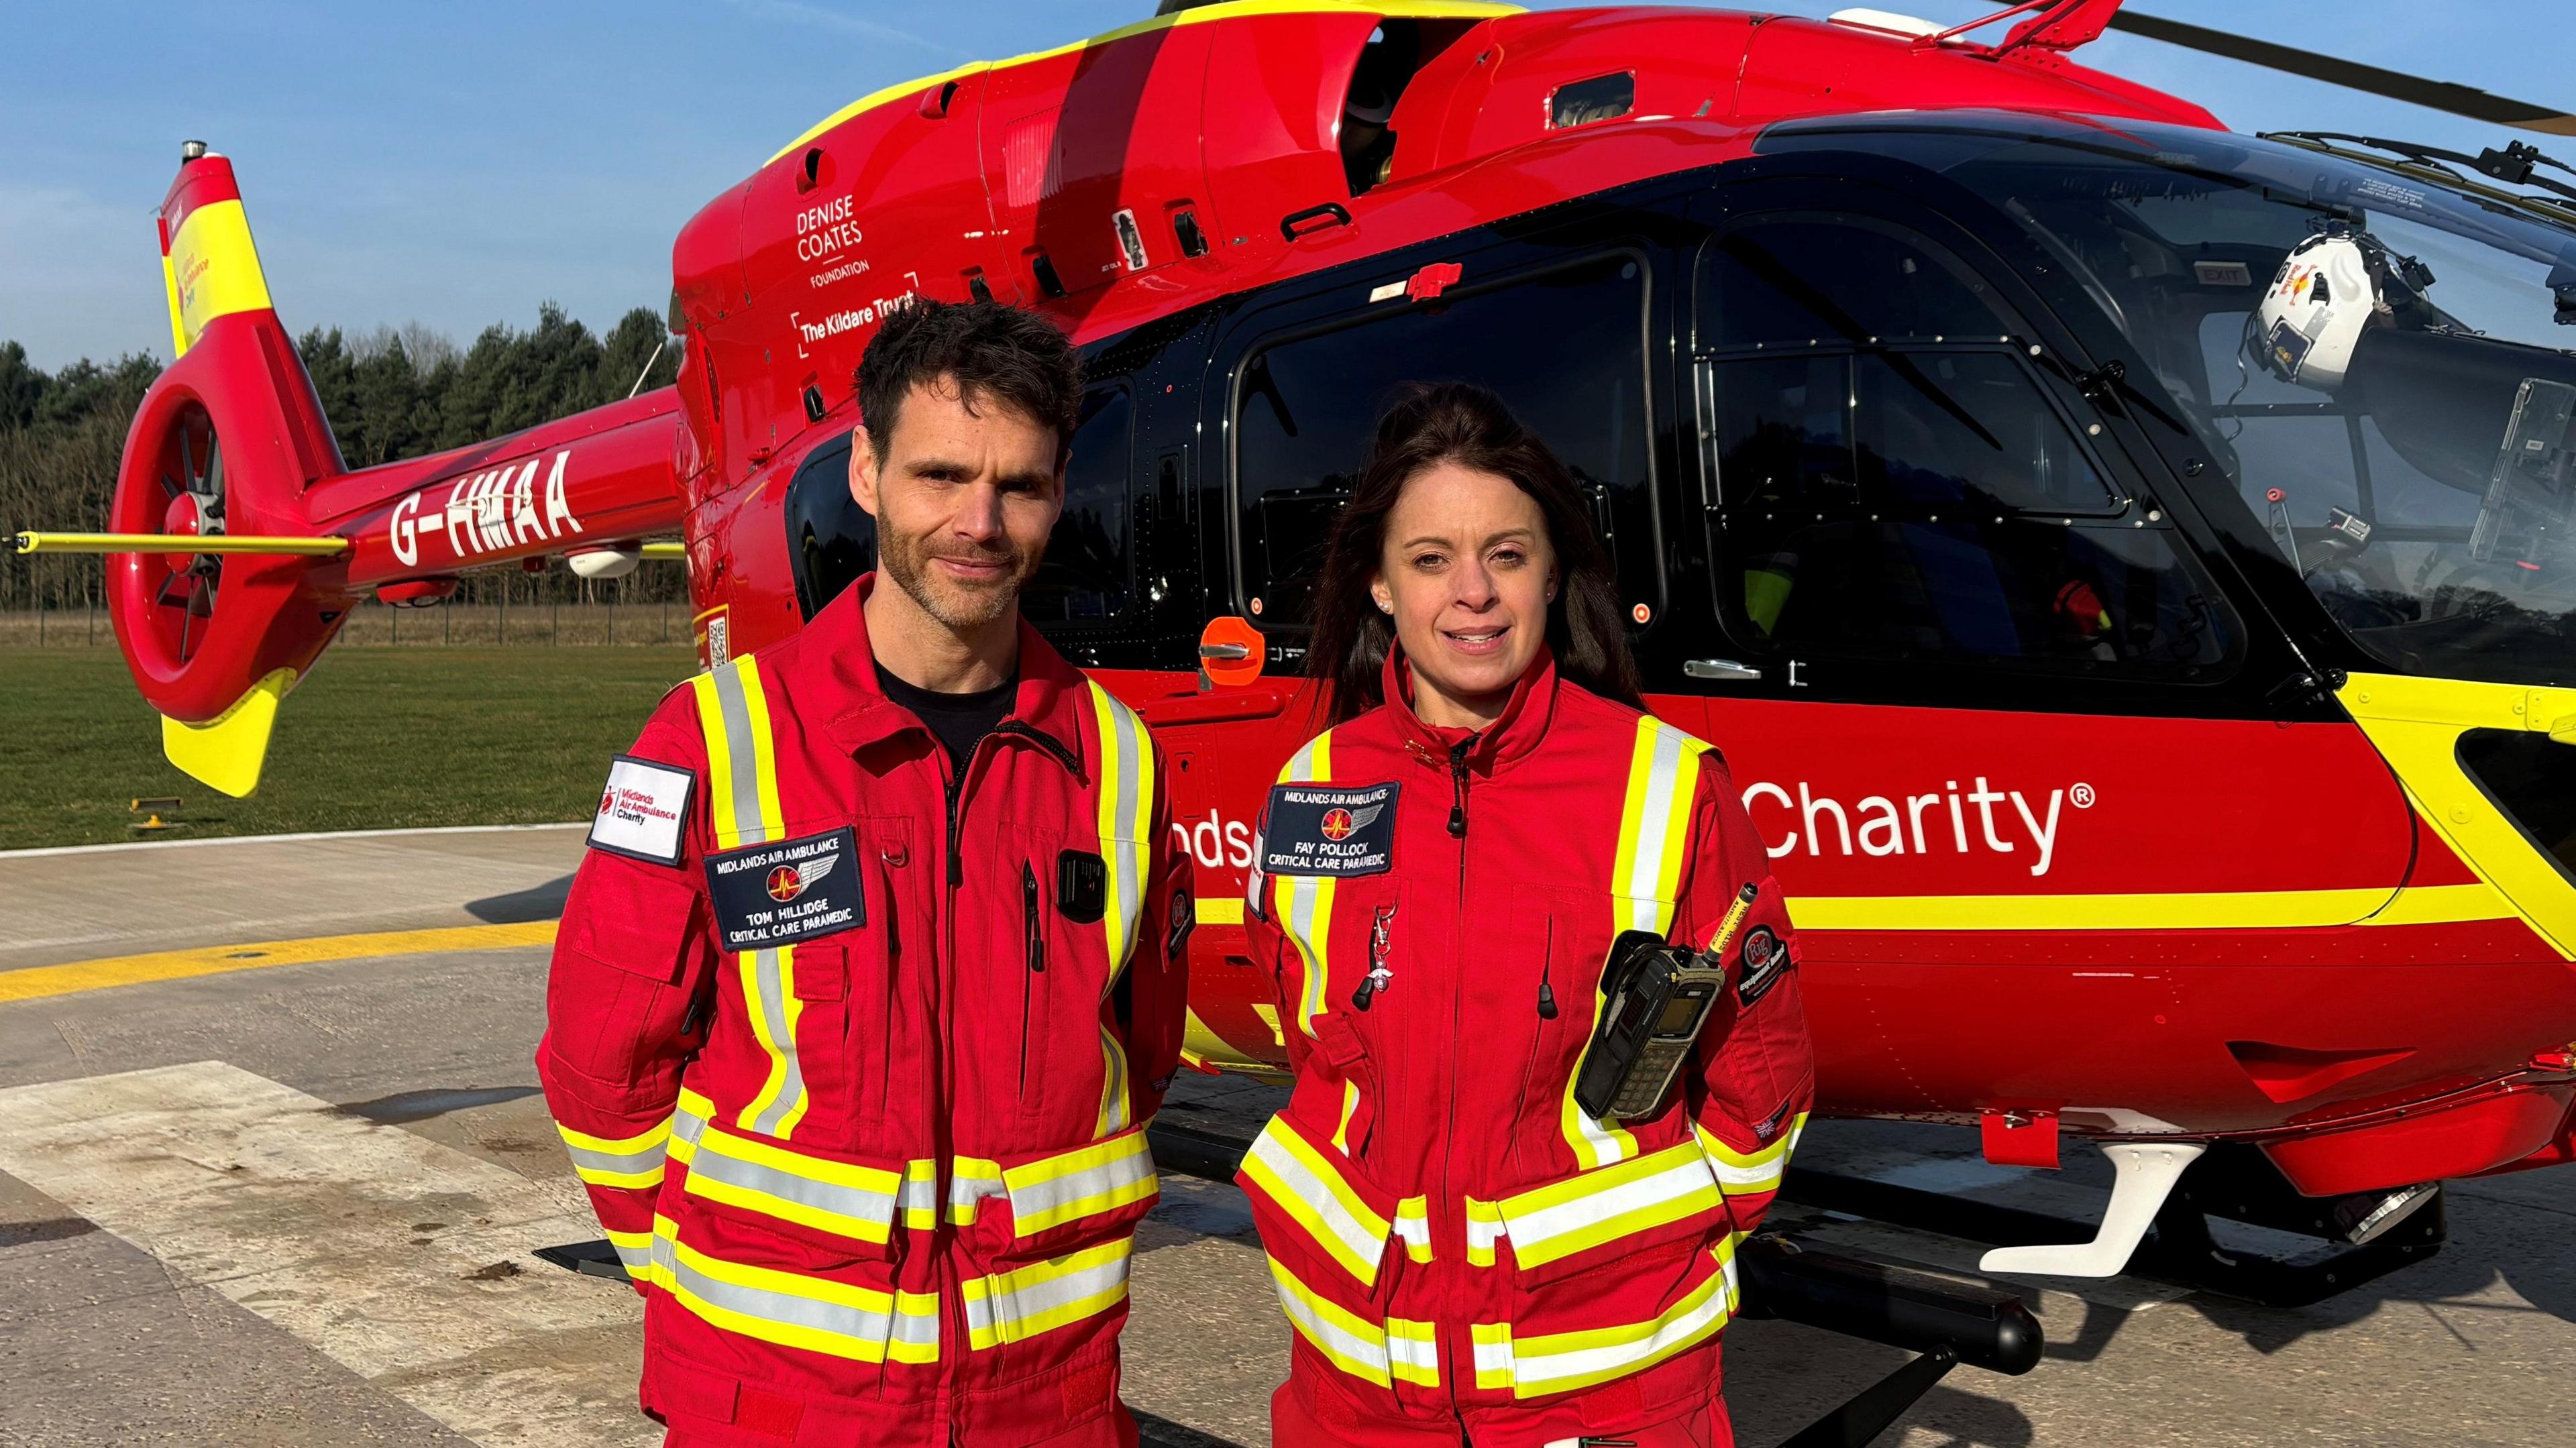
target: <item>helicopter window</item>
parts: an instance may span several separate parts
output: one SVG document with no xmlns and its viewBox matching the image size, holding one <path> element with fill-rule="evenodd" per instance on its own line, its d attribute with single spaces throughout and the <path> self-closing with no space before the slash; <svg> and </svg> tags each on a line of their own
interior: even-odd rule
<svg viewBox="0 0 2576 1448">
<path fill-rule="evenodd" d="M 817 447 L 798 467 L 787 489 L 784 511 L 792 571 L 801 617 L 808 621 L 847 586 L 874 566 L 875 522 L 853 499 L 848 482 L 851 434 L 845 432 Z"/>
<path fill-rule="evenodd" d="M 1093 624 L 1110 622 L 1128 607 L 1131 582 L 1131 540 L 1129 498 L 1133 410 L 1128 388 L 1122 385 L 1094 388 L 1085 395 L 1066 470 L 1063 510 L 1036 576 L 1022 594 L 1021 610 L 1034 624 Z"/>
<path fill-rule="evenodd" d="M 1715 238 L 1703 257 L 1701 410 L 1716 477 L 1720 607 L 1746 642 L 1806 655 L 1976 658 L 2001 667 L 2188 679 L 2228 655 L 2231 636 L 2209 586 L 2185 563 L 2166 528 L 2145 526 L 2144 509 L 2118 494 L 2012 340 L 2018 329 L 1979 279 L 1927 240 L 1868 220 L 1794 218 L 1749 223 Z"/>
<path fill-rule="evenodd" d="M 1702 274 L 1702 348 L 1767 348 L 1838 342 L 1860 344 L 1907 339 L 1997 338 L 1996 311 L 1982 298 L 1983 286 L 1928 246 L 1898 231 L 1856 218 L 1771 220 L 1730 231 L 1710 248 Z"/>
<path fill-rule="evenodd" d="M 2110 516 L 2118 501 L 2043 395 L 2007 352 L 1913 352 L 1741 358 L 1709 364 L 1701 375 L 1719 463 L 1721 605 L 1747 638 L 1784 653 L 1878 657 L 1967 656 L 2015 667 L 2185 678 L 2225 657 L 2229 636 L 2207 586 L 2184 565 L 2166 532 Z"/>
<path fill-rule="evenodd" d="M 2063 296 L 2070 317 L 2098 310 L 2130 348 L 2129 384 L 2164 383 L 2211 475 L 2196 485 L 2202 513 L 2253 556 L 2268 553 L 2300 580 L 2373 667 L 2533 686 L 2576 682 L 2576 340 L 2575 241 L 2564 208 L 2328 146 L 2139 123 L 2118 128 L 1929 117 L 1872 130 L 1861 150 L 1914 161 L 1980 195 L 2020 226 L 2088 296 Z M 1848 129 L 1793 123 L 1765 135 L 1762 151 L 1855 148 Z"/>
<path fill-rule="evenodd" d="M 1389 306 L 1359 320 L 1265 345 L 1242 366 L 1236 383 L 1234 445 L 1239 569 L 1247 608 L 1257 599 L 1263 627 L 1301 627 L 1311 619 L 1312 587 L 1330 528 L 1368 451 L 1377 416 L 1405 383 L 1470 380 L 1491 388 L 1547 440 L 1594 499 L 1595 516 L 1623 580 L 1623 602 L 1660 606 L 1647 445 L 1644 262 L 1615 255 L 1475 290 L 1452 290 L 1435 303 Z"/>
</svg>

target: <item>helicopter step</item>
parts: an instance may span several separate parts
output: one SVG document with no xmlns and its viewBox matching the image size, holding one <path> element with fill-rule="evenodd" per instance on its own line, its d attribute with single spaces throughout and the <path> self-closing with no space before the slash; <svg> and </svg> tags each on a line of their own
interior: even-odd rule
<svg viewBox="0 0 2576 1448">
<path fill-rule="evenodd" d="M 1804 1206 L 1990 1244 L 1980 1269 L 2022 1275 L 2106 1276 L 2127 1272 L 2283 1309 L 2309 1306 L 2431 1257 L 2447 1239 L 2447 1219 L 2438 1182 L 2335 1198 L 2300 1195 L 2255 1146 L 2224 1141 L 2192 1152 L 2177 1165 L 2123 1152 L 2117 1142 L 2102 1149 L 2114 1172 L 2110 1199 L 2099 1226 L 2051 1203 L 2025 1206 L 1943 1184 L 1888 1179 L 1889 1174 L 1792 1164 L 1782 1198 Z"/>
</svg>

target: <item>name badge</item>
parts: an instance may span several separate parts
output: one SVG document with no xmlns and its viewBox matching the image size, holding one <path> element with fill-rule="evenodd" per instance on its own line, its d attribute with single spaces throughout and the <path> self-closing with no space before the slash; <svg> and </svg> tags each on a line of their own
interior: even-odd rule
<svg viewBox="0 0 2576 1448">
<path fill-rule="evenodd" d="M 769 949 L 862 926 L 867 922 L 853 827 L 707 855 L 705 863 L 711 901 L 724 950 L 738 953 Z"/>
<path fill-rule="evenodd" d="M 1304 783 L 1280 784 L 1270 792 L 1262 841 L 1261 871 L 1270 874 L 1346 877 L 1383 873 L 1391 868 L 1397 782 L 1351 787 Z"/>
</svg>

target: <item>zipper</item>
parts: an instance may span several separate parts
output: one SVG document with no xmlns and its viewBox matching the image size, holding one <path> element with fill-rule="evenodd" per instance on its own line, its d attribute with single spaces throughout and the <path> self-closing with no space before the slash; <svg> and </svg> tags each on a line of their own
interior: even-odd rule
<svg viewBox="0 0 2576 1448">
<path fill-rule="evenodd" d="M 1467 759 L 1479 736 L 1471 734 L 1451 747 L 1449 751 L 1449 767 L 1453 784 L 1453 804 L 1447 826 L 1448 834 L 1463 841 L 1467 832 L 1467 795 L 1469 770 Z M 1463 878 L 1464 856 L 1461 852 L 1461 870 Z"/>
<path fill-rule="evenodd" d="M 963 779 L 963 769 L 951 769 L 945 784 L 946 846 L 946 875 L 948 885 L 952 891 L 962 885 L 962 851 L 959 816 Z"/>
<path fill-rule="evenodd" d="M 1036 976 L 1045 970 L 1045 951 L 1039 883 L 1032 864 L 1024 860 L 1022 870 L 1022 887 L 1024 930 L 1024 955 L 1022 1031 L 1019 1054 L 1019 1094 L 1024 1105 L 1030 1105 L 1030 1044 L 1035 1006 Z"/>
<path fill-rule="evenodd" d="M 1028 971 L 1033 974 L 1043 973 L 1046 968 L 1039 883 L 1032 864 L 1024 861 L 1022 872 L 1025 956 Z"/>
</svg>

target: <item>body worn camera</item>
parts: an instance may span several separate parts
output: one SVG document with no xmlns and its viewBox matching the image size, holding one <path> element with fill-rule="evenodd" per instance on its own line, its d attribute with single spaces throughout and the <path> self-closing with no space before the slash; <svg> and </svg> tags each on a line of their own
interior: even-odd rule
<svg viewBox="0 0 2576 1448">
<path fill-rule="evenodd" d="M 1602 977 L 1603 1011 L 1578 1069 L 1575 1091 L 1576 1105 L 1595 1118 L 1634 1119 L 1653 1116 L 1663 1108 L 1684 1063 L 1690 1059 L 1713 1006 L 1726 984 L 1727 970 L 1722 957 L 1672 945 L 1652 931 L 1624 931 L 1614 942 Z"/>
</svg>

